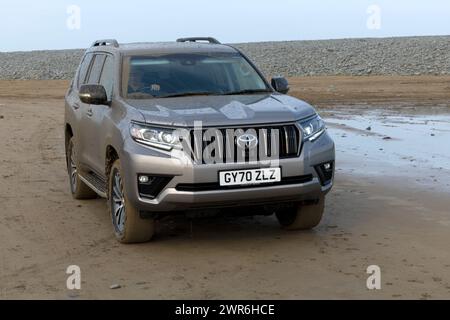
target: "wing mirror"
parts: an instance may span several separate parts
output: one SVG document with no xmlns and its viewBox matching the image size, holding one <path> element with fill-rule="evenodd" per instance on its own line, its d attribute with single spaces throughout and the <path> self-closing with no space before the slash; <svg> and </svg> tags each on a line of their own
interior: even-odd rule
<svg viewBox="0 0 450 320">
<path fill-rule="evenodd" d="M 289 89 L 290 89 L 289 86 L 287 79 L 284 79 L 286 78 L 279 76 L 281 77 L 275 77 L 271 79 L 271 84 L 272 86 L 276 91 L 284 94 L 288 93 Z"/>
<path fill-rule="evenodd" d="M 101 85 L 96 85 L 89 84 L 87 85 L 82 85 L 79 90 L 79 97 L 82 102 L 86 104 L 97 105 L 110 105 L 110 101 L 108 101 L 108 100 L 105 88 Z"/>
</svg>

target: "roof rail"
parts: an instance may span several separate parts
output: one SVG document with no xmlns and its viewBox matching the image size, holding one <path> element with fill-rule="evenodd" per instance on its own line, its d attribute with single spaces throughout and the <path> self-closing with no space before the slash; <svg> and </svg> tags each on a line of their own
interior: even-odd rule
<svg viewBox="0 0 450 320">
<path fill-rule="evenodd" d="M 192 42 L 203 41 L 207 41 L 212 44 L 221 44 L 218 40 L 212 37 L 189 37 L 187 38 L 180 38 L 175 41 L 180 42 Z"/>
<path fill-rule="evenodd" d="M 104 39 L 102 40 L 98 40 L 93 43 L 91 47 L 106 46 L 112 46 L 117 48 L 118 46 L 119 48 L 119 43 L 114 39 Z"/>
</svg>

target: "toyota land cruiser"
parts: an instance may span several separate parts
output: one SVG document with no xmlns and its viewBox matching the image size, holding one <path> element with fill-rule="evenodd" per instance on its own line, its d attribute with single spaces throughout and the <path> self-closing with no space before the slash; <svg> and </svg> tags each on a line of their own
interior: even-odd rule
<svg viewBox="0 0 450 320">
<path fill-rule="evenodd" d="M 65 98 L 65 139 L 67 166 L 72 194 L 75 199 L 90 199 L 98 196 L 106 198 L 115 236 L 121 243 L 148 242 L 155 233 L 155 221 L 172 214 L 215 214 L 226 211 L 238 214 L 275 214 L 281 226 L 287 229 L 311 229 L 320 222 L 324 209 L 325 194 L 332 188 L 334 172 L 334 143 L 328 134 L 324 123 L 313 107 L 302 101 L 286 95 L 289 89 L 287 80 L 282 77 L 273 77 L 269 83 L 251 61 L 235 47 L 221 44 L 214 38 L 183 38 L 171 43 L 120 44 L 115 40 L 98 40 L 86 51 Z"/>
</svg>

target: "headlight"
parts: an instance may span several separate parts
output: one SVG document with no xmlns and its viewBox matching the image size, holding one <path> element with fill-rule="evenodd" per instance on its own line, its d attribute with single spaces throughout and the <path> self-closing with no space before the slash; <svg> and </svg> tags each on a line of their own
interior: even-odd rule
<svg viewBox="0 0 450 320">
<path fill-rule="evenodd" d="M 131 123 L 130 133 L 134 140 L 140 143 L 154 147 L 169 151 L 176 147 L 180 147 L 181 145 L 180 140 L 177 134 L 175 129 L 170 129 L 153 127 L 139 124 L 135 123 Z"/>
<path fill-rule="evenodd" d="M 302 121 L 299 123 L 301 128 L 302 128 L 304 141 L 305 140 L 313 141 L 318 138 L 324 133 L 326 129 L 325 124 L 319 115 L 316 116 L 305 121 Z"/>
</svg>

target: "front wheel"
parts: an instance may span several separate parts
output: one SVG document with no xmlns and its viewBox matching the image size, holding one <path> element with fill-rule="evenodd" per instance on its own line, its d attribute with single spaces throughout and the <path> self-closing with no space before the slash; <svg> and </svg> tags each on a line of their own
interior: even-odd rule
<svg viewBox="0 0 450 320">
<path fill-rule="evenodd" d="M 132 206 L 128 199 L 124 190 L 120 160 L 116 160 L 112 166 L 110 171 L 108 191 L 108 205 L 116 238 L 120 243 L 134 243 L 147 242 L 153 237 L 155 230 L 155 224 L 153 219 L 142 219 L 139 214 L 139 210 Z"/>
<path fill-rule="evenodd" d="M 315 204 L 307 205 L 299 205 L 289 209 L 281 211 L 281 210 L 276 212 L 276 216 L 280 224 L 284 229 L 289 230 L 306 230 L 311 229 L 317 226 L 320 222 L 324 211 L 325 197 L 321 197 Z"/>
</svg>

